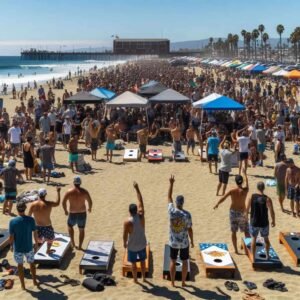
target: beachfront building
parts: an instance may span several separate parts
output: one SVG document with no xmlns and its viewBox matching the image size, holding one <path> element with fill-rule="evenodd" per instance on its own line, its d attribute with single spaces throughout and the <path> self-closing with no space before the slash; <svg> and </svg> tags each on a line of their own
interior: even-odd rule
<svg viewBox="0 0 300 300">
<path fill-rule="evenodd" d="M 119 38 L 114 40 L 113 45 L 113 52 L 116 54 L 140 55 L 148 55 L 146 54 L 156 55 L 169 54 L 170 50 L 170 41 L 167 39 L 121 39 Z"/>
</svg>

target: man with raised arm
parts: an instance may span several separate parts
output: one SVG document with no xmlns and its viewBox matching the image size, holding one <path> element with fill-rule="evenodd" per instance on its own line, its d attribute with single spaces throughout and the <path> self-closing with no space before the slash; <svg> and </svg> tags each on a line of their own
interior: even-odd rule
<svg viewBox="0 0 300 300">
<path fill-rule="evenodd" d="M 185 281 L 187 276 L 188 268 L 187 260 L 189 259 L 189 237 L 190 239 L 192 249 L 194 246 L 193 240 L 192 219 L 191 214 L 187 211 L 183 209 L 184 200 L 184 196 L 180 195 L 176 196 L 176 206 L 174 206 L 172 197 L 173 191 L 173 187 L 175 180 L 175 178 L 172 174 L 168 182 L 170 182 L 168 194 L 168 211 L 170 223 L 169 228 L 169 235 L 170 257 L 170 271 L 171 283 L 174 288 L 175 286 L 176 262 L 179 251 L 180 258 L 182 261 L 182 286 L 185 286 Z"/>
<path fill-rule="evenodd" d="M 218 202 L 214 207 L 216 210 L 222 202 L 223 203 L 229 196 L 231 197 L 230 216 L 230 223 L 232 235 L 232 242 L 234 247 L 235 253 L 239 254 L 238 253 L 237 240 L 237 236 L 236 234 L 238 230 L 244 233 L 246 237 L 250 237 L 249 232 L 249 227 L 247 219 L 246 210 L 246 199 L 249 191 L 248 180 L 247 175 L 244 169 L 243 169 L 246 185 L 247 186 L 243 187 L 243 183 L 244 179 L 241 175 L 236 175 L 235 180 L 237 186 L 226 193 Z"/>
<path fill-rule="evenodd" d="M 137 200 L 138 204 L 129 204 L 129 211 L 130 217 L 124 222 L 123 233 L 123 239 L 124 247 L 128 252 L 128 260 L 132 265 L 132 271 L 134 282 L 137 283 L 137 268 L 136 264 L 139 260 L 141 264 L 142 277 L 144 282 L 146 281 L 145 276 L 145 261 L 147 258 L 146 247 L 147 243 L 145 233 L 145 226 L 144 209 L 143 198 L 138 185 L 135 181 L 133 184 L 133 186 L 136 191 L 137 195 Z"/>
<path fill-rule="evenodd" d="M 88 211 L 91 212 L 92 208 L 92 200 L 88 191 L 81 187 L 81 180 L 80 176 L 75 176 L 73 180 L 74 187 L 68 190 L 64 196 L 62 203 L 63 208 L 67 217 L 68 215 L 68 222 L 67 220 L 69 234 L 71 240 L 72 246 L 80 250 L 82 250 L 82 245 L 84 240 L 85 232 L 85 228 L 87 215 L 86 210 L 86 206 L 85 201 L 88 205 Z M 78 248 L 76 247 L 74 239 L 74 231 L 73 226 L 77 225 L 79 229 L 79 244 Z M 67 202 L 69 202 L 69 211 L 67 208 Z"/>
<path fill-rule="evenodd" d="M 47 254 L 51 253 L 50 249 L 55 238 L 54 230 L 52 226 L 51 217 L 52 208 L 60 206 L 60 192 L 61 188 L 57 186 L 57 198 L 56 202 L 53 202 L 46 200 L 47 191 L 43 188 L 39 189 L 38 193 L 39 199 L 31 204 L 28 215 L 30 216 L 33 215 L 35 220 L 38 235 L 38 239 L 40 244 L 46 241 L 47 243 Z"/>
</svg>

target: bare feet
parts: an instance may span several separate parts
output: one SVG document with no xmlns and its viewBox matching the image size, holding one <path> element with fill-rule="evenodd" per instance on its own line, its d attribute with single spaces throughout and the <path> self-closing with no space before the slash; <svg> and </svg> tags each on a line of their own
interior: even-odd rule
<svg viewBox="0 0 300 300">
<path fill-rule="evenodd" d="M 182 287 L 186 287 L 186 283 L 184 282 L 182 282 Z"/>
<path fill-rule="evenodd" d="M 35 280 L 33 280 L 33 282 L 34 286 L 38 286 L 40 284 Z"/>
<path fill-rule="evenodd" d="M 174 287 L 176 287 L 174 282 L 171 282 L 171 286 Z"/>
</svg>

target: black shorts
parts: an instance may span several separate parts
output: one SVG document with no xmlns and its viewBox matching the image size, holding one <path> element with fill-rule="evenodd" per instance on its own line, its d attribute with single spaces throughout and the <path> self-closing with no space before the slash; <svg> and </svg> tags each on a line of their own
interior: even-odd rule
<svg viewBox="0 0 300 300">
<path fill-rule="evenodd" d="M 178 256 L 178 252 L 180 251 L 179 255 L 180 259 L 184 261 L 184 260 L 188 260 L 189 258 L 189 247 L 181 249 L 178 249 L 170 247 L 170 257 L 172 260 L 176 260 Z"/>
<path fill-rule="evenodd" d="M 217 162 L 218 160 L 218 155 L 216 154 L 208 154 L 207 158 L 209 162 L 213 162 L 211 161 Z"/>
<path fill-rule="evenodd" d="M 299 129 L 296 127 L 292 127 L 292 135 L 299 135 Z"/>
<path fill-rule="evenodd" d="M 224 184 L 228 184 L 229 176 L 229 172 L 224 171 L 220 170 L 219 171 L 219 182 Z"/>
<path fill-rule="evenodd" d="M 240 157 L 240 161 L 247 160 L 249 156 L 248 152 L 241 152 L 239 153 Z"/>
<path fill-rule="evenodd" d="M 140 144 L 139 147 L 140 152 L 142 153 L 146 153 L 146 145 L 144 144 Z"/>
</svg>

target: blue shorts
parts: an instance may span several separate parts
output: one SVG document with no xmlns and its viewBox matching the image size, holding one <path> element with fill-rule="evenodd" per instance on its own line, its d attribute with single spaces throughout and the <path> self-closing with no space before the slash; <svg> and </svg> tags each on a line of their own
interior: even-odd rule
<svg viewBox="0 0 300 300">
<path fill-rule="evenodd" d="M 265 150 L 265 144 L 258 144 L 257 148 L 258 150 L 258 152 L 263 153 Z"/>
<path fill-rule="evenodd" d="M 78 161 L 78 153 L 69 153 L 69 163 L 74 163 Z"/>
<path fill-rule="evenodd" d="M 263 227 L 255 227 L 251 226 L 251 223 L 250 226 L 250 235 L 255 238 L 259 235 L 259 232 L 261 237 L 265 238 L 269 236 L 269 226 Z"/>
<path fill-rule="evenodd" d="M 109 140 L 106 144 L 106 148 L 107 150 L 111 150 L 111 151 L 115 149 L 115 143 L 113 142 L 109 142 Z"/>
<path fill-rule="evenodd" d="M 30 252 L 26 253 L 18 252 L 14 252 L 14 258 L 17 264 L 23 264 L 24 262 L 24 255 L 26 258 L 27 263 L 31 264 L 34 263 L 34 252 L 32 249 Z"/>
<path fill-rule="evenodd" d="M 16 200 L 17 193 L 18 192 L 14 189 L 5 188 L 5 200 Z"/>
<path fill-rule="evenodd" d="M 142 249 L 144 250 L 136 251 L 137 252 L 128 250 L 128 261 L 132 263 L 135 263 L 139 261 L 145 261 L 147 259 L 146 248 Z"/>
<path fill-rule="evenodd" d="M 82 212 L 84 213 L 69 213 L 68 221 L 67 222 L 69 227 L 72 227 L 76 225 L 80 228 L 85 228 L 87 215 L 86 212 Z"/>
<path fill-rule="evenodd" d="M 42 164 L 42 168 L 45 170 L 53 170 L 54 168 L 52 163 L 45 163 L 47 164 Z"/>
</svg>

